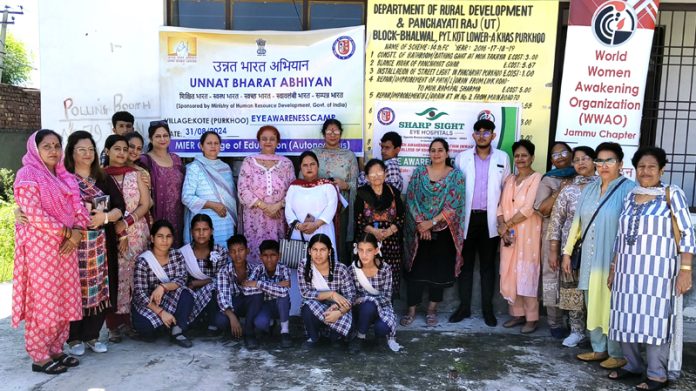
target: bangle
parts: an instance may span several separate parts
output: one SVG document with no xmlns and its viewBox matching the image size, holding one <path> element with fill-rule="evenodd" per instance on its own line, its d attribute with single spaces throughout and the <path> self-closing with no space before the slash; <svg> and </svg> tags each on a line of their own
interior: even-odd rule
<svg viewBox="0 0 696 391">
<path fill-rule="evenodd" d="M 105 218 L 104 225 L 107 225 L 109 222 L 109 216 L 107 211 L 105 214 Z"/>
<path fill-rule="evenodd" d="M 680 268 L 680 270 L 687 270 L 691 271 L 692 270 L 692 266 L 690 265 L 681 265 Z"/>
<path fill-rule="evenodd" d="M 158 317 L 162 315 L 160 314 L 165 310 L 162 308 L 161 307 L 159 312 L 157 312 L 157 315 Z"/>
<path fill-rule="evenodd" d="M 69 240 L 72 236 L 72 229 L 66 227 L 66 236 L 67 234 L 66 239 L 68 239 Z"/>
</svg>

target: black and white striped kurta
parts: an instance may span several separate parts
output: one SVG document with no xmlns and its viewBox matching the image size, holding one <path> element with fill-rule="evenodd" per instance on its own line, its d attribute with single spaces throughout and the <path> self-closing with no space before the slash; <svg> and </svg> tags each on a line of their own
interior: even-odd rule
<svg viewBox="0 0 696 391">
<path fill-rule="evenodd" d="M 626 343 L 644 343 L 660 345 L 669 341 L 673 322 L 672 309 L 675 293 L 675 283 L 679 268 L 679 260 L 672 227 L 670 210 L 663 195 L 643 205 L 636 204 L 635 195 L 629 194 L 620 217 L 619 228 L 614 248 L 617 258 L 611 296 L 611 307 L 609 336 L 613 340 Z M 675 186 L 671 186 L 671 204 L 682 235 L 679 246 L 680 252 L 696 253 L 696 244 L 687 203 L 683 191 Z M 631 222 L 636 214 L 638 218 L 637 241 L 632 245 L 628 244 L 627 238 L 631 233 Z"/>
</svg>

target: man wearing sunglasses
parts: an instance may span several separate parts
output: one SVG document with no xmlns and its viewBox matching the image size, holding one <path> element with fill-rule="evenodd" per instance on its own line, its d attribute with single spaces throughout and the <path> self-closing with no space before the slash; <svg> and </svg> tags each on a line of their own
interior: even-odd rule
<svg viewBox="0 0 696 391">
<path fill-rule="evenodd" d="M 482 310 L 485 324 L 494 328 L 497 324 L 492 303 L 496 276 L 495 258 L 499 242 L 496 219 L 496 212 L 502 189 L 504 179 L 510 174 L 510 164 L 508 154 L 492 146 L 496 136 L 494 123 L 486 119 L 480 119 L 473 126 L 473 136 L 476 146 L 462 152 L 456 157 L 455 166 L 464 173 L 466 183 L 465 204 L 465 239 L 463 253 L 464 262 L 459 277 L 459 291 L 460 303 L 459 308 L 448 318 L 451 323 L 459 322 L 471 315 L 471 301 L 474 267 L 477 253 L 479 259 L 480 271 Z"/>
</svg>

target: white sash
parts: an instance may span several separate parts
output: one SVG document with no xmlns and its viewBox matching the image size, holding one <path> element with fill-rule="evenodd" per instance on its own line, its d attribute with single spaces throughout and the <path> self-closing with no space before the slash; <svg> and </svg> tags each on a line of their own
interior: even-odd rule
<svg viewBox="0 0 696 391">
<path fill-rule="evenodd" d="M 353 262 L 352 266 L 355 274 L 357 278 L 358 282 L 365 291 L 372 295 L 380 295 L 380 292 L 374 288 L 361 268 L 358 268 Z"/>
<path fill-rule="evenodd" d="M 171 281 L 168 276 L 151 251 L 147 251 L 140 255 L 146 260 L 150 268 L 156 276 L 162 283 L 167 283 Z"/>
<path fill-rule="evenodd" d="M 185 261 L 186 268 L 190 275 L 196 279 L 201 280 L 212 279 L 201 271 L 199 264 L 196 257 L 190 244 L 188 244 L 180 248 L 180 251 L 184 257 Z"/>
<path fill-rule="evenodd" d="M 311 264 L 312 270 L 312 284 L 315 289 L 320 292 L 331 291 L 327 282 L 315 266 L 314 264 Z M 308 262 L 312 262 L 309 259 Z"/>
</svg>

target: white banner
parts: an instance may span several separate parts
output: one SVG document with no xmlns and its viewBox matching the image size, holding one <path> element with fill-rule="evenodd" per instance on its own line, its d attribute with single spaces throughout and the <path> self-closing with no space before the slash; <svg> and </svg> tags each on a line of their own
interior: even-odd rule
<svg viewBox="0 0 696 391">
<path fill-rule="evenodd" d="M 572 145 L 584 145 L 595 147 L 602 142 L 609 141 L 621 144 L 625 154 L 624 173 L 634 178 L 634 171 L 629 160 L 639 146 L 645 87 L 654 27 L 658 4 L 658 0 L 634 1 L 611 0 L 598 5 L 588 1 L 572 0 L 571 5 L 556 135 L 556 140 L 565 141 Z"/>
<path fill-rule="evenodd" d="M 378 142 L 384 134 L 390 131 L 398 132 L 402 138 L 402 145 L 399 160 L 404 181 L 404 189 L 406 189 L 413 170 L 420 165 L 429 164 L 429 146 L 433 139 L 440 137 L 448 141 L 450 158 L 455 158 L 458 153 L 475 145 L 472 136 L 474 123 L 480 119 L 488 119 L 494 122 L 496 136 L 493 145 L 509 154 L 512 144 L 519 138 L 520 112 L 519 104 L 441 101 L 376 101 L 375 105 L 374 154 L 376 158 L 382 158 Z"/>
<path fill-rule="evenodd" d="M 281 136 L 278 154 L 297 154 L 323 144 L 320 128 L 326 119 L 336 118 L 343 123 L 342 147 L 350 149 L 361 157 L 363 152 L 363 114 L 364 26 L 346 28 L 297 32 L 247 31 L 219 31 L 162 27 L 160 34 L 160 99 L 163 117 L 168 120 L 172 134 L 172 144 L 170 150 L 182 156 L 191 156 L 199 153 L 198 141 L 201 134 L 213 130 L 222 136 L 222 156 L 245 156 L 260 149 L 255 135 L 262 125 L 273 125 L 279 129 Z"/>
</svg>

